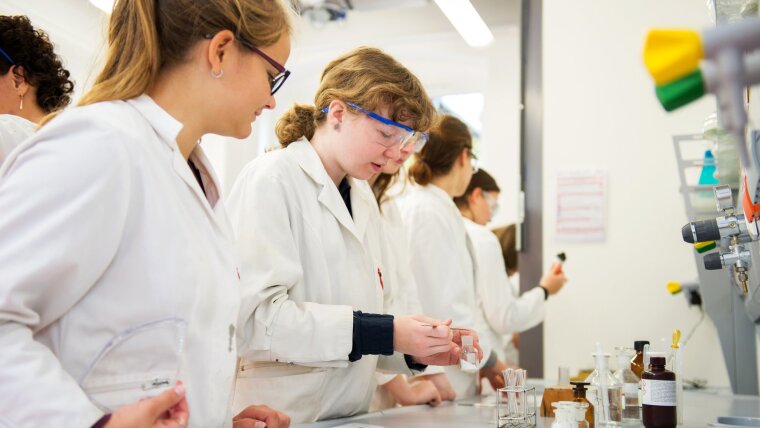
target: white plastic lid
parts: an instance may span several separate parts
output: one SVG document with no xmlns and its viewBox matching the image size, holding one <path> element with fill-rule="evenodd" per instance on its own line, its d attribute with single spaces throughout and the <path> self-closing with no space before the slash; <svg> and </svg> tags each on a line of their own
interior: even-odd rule
<svg viewBox="0 0 760 428">
<path fill-rule="evenodd" d="M 473 336 L 467 335 L 463 335 L 462 337 L 461 335 L 462 345 L 465 346 L 472 346 L 474 342 L 474 340 Z"/>
<path fill-rule="evenodd" d="M 661 357 L 665 358 L 666 357 L 666 353 L 664 352 L 654 351 L 650 351 L 648 354 L 649 357 Z"/>
</svg>

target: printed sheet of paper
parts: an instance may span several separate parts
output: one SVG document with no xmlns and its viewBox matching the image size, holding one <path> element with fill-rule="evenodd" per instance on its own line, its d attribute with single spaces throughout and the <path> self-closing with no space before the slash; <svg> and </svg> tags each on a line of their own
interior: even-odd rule
<svg viewBox="0 0 760 428">
<path fill-rule="evenodd" d="M 555 240 L 559 242 L 604 242 L 606 235 L 607 189 L 607 175 L 605 171 L 564 171 L 557 174 L 557 190 L 556 211 L 557 215 Z"/>
</svg>

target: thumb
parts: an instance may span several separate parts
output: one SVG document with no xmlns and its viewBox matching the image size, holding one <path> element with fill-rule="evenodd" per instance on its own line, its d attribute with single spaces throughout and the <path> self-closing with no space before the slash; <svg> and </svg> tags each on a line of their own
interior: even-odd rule
<svg viewBox="0 0 760 428">
<path fill-rule="evenodd" d="M 558 275 L 562 273 L 562 263 L 558 262 L 554 262 L 551 268 L 551 272 L 556 275 Z"/>
<path fill-rule="evenodd" d="M 156 419 L 180 402 L 185 396 L 185 388 L 182 382 L 178 381 L 174 387 L 167 390 L 155 397 L 148 399 L 146 403 L 148 406 L 148 411 L 152 418 Z"/>
<path fill-rule="evenodd" d="M 265 422 L 261 421 L 255 421 L 253 427 L 254 428 L 266 428 L 267 426 Z"/>
</svg>

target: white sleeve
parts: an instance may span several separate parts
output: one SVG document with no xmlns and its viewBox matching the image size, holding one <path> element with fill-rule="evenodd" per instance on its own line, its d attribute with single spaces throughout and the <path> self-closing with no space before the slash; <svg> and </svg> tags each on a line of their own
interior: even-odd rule
<svg viewBox="0 0 760 428">
<path fill-rule="evenodd" d="M 34 133 L 35 125 L 25 119 L 15 116 L 7 114 L 0 114 L 0 165 L 12 150 Z"/>
<path fill-rule="evenodd" d="M 538 287 L 525 293 L 518 298 L 514 296 L 511 284 L 507 275 L 500 244 L 494 235 L 493 239 L 479 239 L 474 243 L 479 272 L 477 279 L 477 290 L 486 320 L 491 328 L 497 333 L 502 335 L 514 332 L 521 332 L 531 328 L 541 323 L 544 317 L 544 292 Z"/>
<path fill-rule="evenodd" d="M 321 366 L 330 365 L 338 367 L 346 366 L 353 343 L 353 310 L 351 306 L 323 304 L 310 302 L 297 303 L 289 298 L 289 291 L 296 283 L 308 283 L 309 278 L 305 278 L 294 233 L 290 225 L 292 216 L 302 216 L 300 212 L 289 209 L 282 181 L 255 170 L 254 164 L 241 174 L 230 195 L 228 208 L 241 259 L 242 298 L 238 328 L 238 343 L 241 355 L 251 360 L 290 362 L 302 364 L 317 363 Z"/>
<path fill-rule="evenodd" d="M 2 241 L 0 248 L 0 350 L 0 415 L 13 426 L 90 426 L 102 415 L 49 348 L 34 339 L 34 334 L 60 319 L 93 287 L 116 253 L 124 228 L 130 190 L 127 154 L 113 133 L 85 120 L 58 122 L 64 118 L 60 116 L 37 134 L 33 144 L 27 143 L 0 168 L 0 234 Z"/>
</svg>

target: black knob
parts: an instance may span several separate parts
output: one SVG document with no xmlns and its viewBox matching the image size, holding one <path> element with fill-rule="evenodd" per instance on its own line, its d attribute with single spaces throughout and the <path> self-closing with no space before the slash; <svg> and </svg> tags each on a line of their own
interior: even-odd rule
<svg viewBox="0 0 760 428">
<path fill-rule="evenodd" d="M 697 240 L 697 242 L 705 242 L 709 241 L 720 240 L 721 237 L 717 222 L 715 219 L 694 222 L 695 237 Z"/>
<path fill-rule="evenodd" d="M 703 259 L 705 269 L 710 270 L 718 270 L 723 268 L 723 264 L 722 262 L 720 253 L 716 252 L 706 254 Z"/>
</svg>

